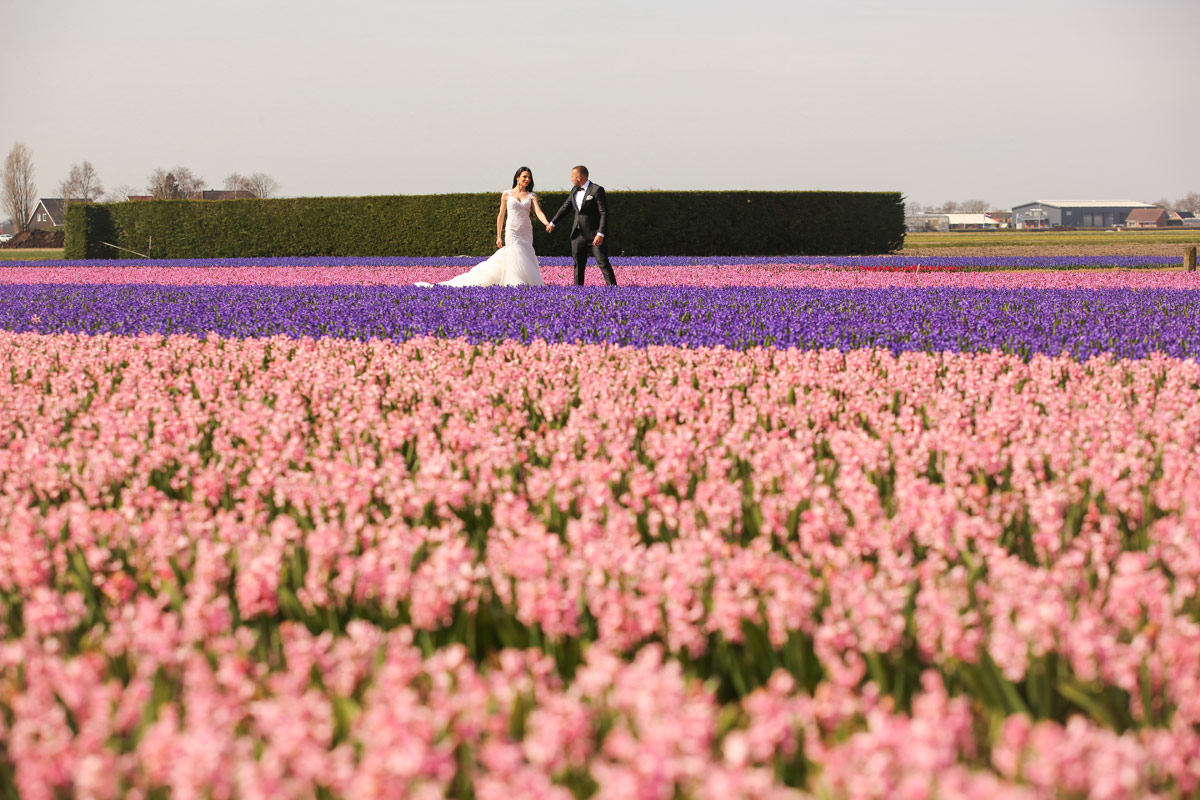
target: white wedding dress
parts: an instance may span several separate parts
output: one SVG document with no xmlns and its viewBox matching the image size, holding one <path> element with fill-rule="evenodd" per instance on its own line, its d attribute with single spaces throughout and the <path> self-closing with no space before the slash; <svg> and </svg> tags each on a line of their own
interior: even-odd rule
<svg viewBox="0 0 1200 800">
<path fill-rule="evenodd" d="M 458 287 L 503 285 L 508 286 L 544 286 L 537 259 L 533 246 L 532 226 L 530 216 L 533 199 L 532 193 L 520 202 L 509 192 L 506 200 L 505 245 L 489 258 L 464 273 L 436 285 Z M 426 286 L 430 284 L 418 283 Z"/>
</svg>

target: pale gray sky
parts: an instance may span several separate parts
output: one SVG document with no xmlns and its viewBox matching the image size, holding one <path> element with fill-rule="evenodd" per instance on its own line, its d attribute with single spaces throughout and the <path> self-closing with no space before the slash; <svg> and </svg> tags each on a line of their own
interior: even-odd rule
<svg viewBox="0 0 1200 800">
<path fill-rule="evenodd" d="M 569 3 L 528 0 L 360 0 L 354 4 L 300 0 L 60 0 L 47 4 L 0 0 L 1 152 L 21 140 L 33 150 L 40 194 L 48 197 L 73 164 L 90 159 L 107 188 L 125 183 L 142 190 L 155 167 L 187 166 L 217 188 L 230 172 L 268 172 L 288 195 L 353 195 L 491 191 L 506 188 L 517 165 L 531 165 L 540 188 L 564 189 L 570 165 L 581 162 L 609 189 L 795 189 L 898 190 L 923 204 L 980 197 L 1001 208 L 1036 199 L 1173 199 L 1200 188 L 1200 2 L 1192 0 L 1052 0 L 981 3 L 964 0 L 723 0 L 611 0 Z"/>
</svg>

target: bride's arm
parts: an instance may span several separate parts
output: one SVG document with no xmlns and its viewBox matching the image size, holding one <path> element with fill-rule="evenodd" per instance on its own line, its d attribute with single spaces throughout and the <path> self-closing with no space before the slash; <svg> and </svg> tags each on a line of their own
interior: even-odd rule
<svg viewBox="0 0 1200 800">
<path fill-rule="evenodd" d="M 502 236 L 506 214 L 508 191 L 501 194 L 499 213 L 497 219 L 497 225 L 496 244 L 498 248 L 503 247 L 503 240 Z"/>
<path fill-rule="evenodd" d="M 532 194 L 532 202 L 535 213 L 538 219 L 545 225 L 549 225 L 548 219 L 542 211 L 536 194 Z"/>
</svg>

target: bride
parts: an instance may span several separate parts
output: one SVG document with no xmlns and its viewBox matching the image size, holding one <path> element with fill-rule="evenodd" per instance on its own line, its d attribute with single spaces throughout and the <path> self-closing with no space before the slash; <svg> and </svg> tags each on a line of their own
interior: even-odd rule
<svg viewBox="0 0 1200 800">
<path fill-rule="evenodd" d="M 533 244 L 530 216 L 531 209 L 545 226 L 549 222 L 540 207 L 534 188 L 532 172 L 528 167 L 521 166 L 514 176 L 512 190 L 502 193 L 497 223 L 497 252 L 485 261 L 475 266 L 468 271 L 437 285 L 457 287 L 501 285 L 509 286 L 520 285 L 544 286 Z M 415 285 L 428 287 L 433 284 L 419 282 Z"/>
</svg>

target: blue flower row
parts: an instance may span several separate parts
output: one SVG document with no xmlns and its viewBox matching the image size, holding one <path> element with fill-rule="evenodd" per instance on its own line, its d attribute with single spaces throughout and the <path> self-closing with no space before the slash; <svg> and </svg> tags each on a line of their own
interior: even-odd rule
<svg viewBox="0 0 1200 800">
<path fill-rule="evenodd" d="M 1070 353 L 1081 358 L 1103 353 L 1136 358 L 1156 352 L 1183 358 L 1200 356 L 1200 290 L 879 289 L 653 288 L 544 287 L 451 289 L 380 286 L 275 287 L 123 285 L 36 285 L 0 285 L 0 328 L 15 331 L 134 335 L 142 332 L 204 336 L 211 332 L 230 337 L 284 336 L 403 339 L 424 335 L 483 341 L 505 340 L 687 346 L 834 348 L 886 347 L 894 351 L 1004 351 L 1022 355 Z"/>
</svg>

